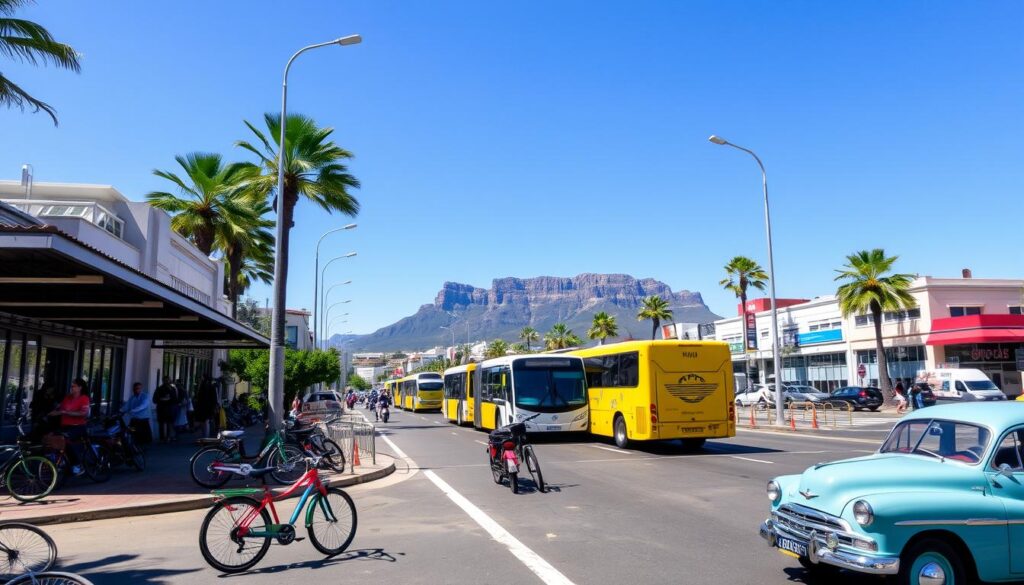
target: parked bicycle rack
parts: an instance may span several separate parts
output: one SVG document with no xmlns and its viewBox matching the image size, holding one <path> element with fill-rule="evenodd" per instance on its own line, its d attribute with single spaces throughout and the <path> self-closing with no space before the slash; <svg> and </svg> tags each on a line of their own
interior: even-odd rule
<svg viewBox="0 0 1024 585">
<path fill-rule="evenodd" d="M 325 426 L 328 436 L 337 443 L 345 451 L 347 460 L 350 464 L 350 470 L 354 474 L 355 456 L 356 445 L 362 457 L 369 456 L 372 463 L 376 464 L 375 433 L 375 425 L 364 421 L 360 415 L 347 414 L 337 418 L 329 423 L 320 423 Z"/>
</svg>

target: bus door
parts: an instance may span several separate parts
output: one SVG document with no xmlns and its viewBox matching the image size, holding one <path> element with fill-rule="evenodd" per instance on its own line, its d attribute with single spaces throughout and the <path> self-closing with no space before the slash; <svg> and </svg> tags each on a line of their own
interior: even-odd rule
<svg viewBox="0 0 1024 585">
<path fill-rule="evenodd" d="M 464 394 L 464 400 L 460 400 L 460 405 L 463 409 L 464 415 L 464 421 L 475 424 L 475 400 L 474 396 L 475 382 L 475 366 L 469 365 L 465 374 L 465 380 L 466 388 Z"/>
</svg>

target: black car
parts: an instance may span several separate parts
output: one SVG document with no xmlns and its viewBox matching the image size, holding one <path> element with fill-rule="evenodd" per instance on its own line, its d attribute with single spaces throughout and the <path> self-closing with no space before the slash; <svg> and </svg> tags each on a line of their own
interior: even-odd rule
<svg viewBox="0 0 1024 585">
<path fill-rule="evenodd" d="M 932 406 L 936 404 L 936 398 L 930 386 L 926 383 L 922 382 L 914 383 L 910 393 L 913 398 L 915 391 L 919 391 L 921 395 L 924 407 Z M 912 402 L 911 407 L 916 407 Z"/>
<path fill-rule="evenodd" d="M 873 387 L 848 386 L 835 389 L 824 402 L 828 402 L 836 406 L 843 404 L 848 404 L 854 410 L 868 409 L 872 411 L 876 411 L 881 407 L 884 402 L 883 394 L 880 389 Z"/>
</svg>

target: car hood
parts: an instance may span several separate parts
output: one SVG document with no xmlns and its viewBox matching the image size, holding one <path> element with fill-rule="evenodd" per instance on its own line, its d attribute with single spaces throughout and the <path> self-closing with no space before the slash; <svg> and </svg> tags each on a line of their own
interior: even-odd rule
<svg viewBox="0 0 1024 585">
<path fill-rule="evenodd" d="M 821 392 L 791 392 L 786 394 L 794 399 L 803 400 L 821 400 L 829 398 L 829 394 Z"/>
<path fill-rule="evenodd" d="M 978 468 L 947 460 L 943 461 L 925 456 L 897 454 L 877 454 L 869 456 L 816 465 L 808 469 L 801 475 L 798 487 L 784 499 L 790 502 L 801 504 L 839 517 L 847 505 L 853 500 L 873 494 L 901 491 L 922 491 L 958 489 L 968 490 L 979 483 L 980 472 Z"/>
</svg>

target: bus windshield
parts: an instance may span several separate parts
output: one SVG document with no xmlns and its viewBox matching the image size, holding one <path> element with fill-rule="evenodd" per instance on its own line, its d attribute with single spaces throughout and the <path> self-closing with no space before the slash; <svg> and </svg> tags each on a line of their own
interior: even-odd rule
<svg viewBox="0 0 1024 585">
<path fill-rule="evenodd" d="M 443 388 L 443 381 L 431 381 L 427 382 L 421 381 L 419 383 L 419 391 L 437 391 Z"/>
<path fill-rule="evenodd" d="M 587 406 L 587 397 L 584 372 L 578 361 L 563 359 L 536 359 L 513 362 L 513 371 L 515 406 L 529 411 L 540 412 L 550 412 L 572 410 Z"/>
</svg>

